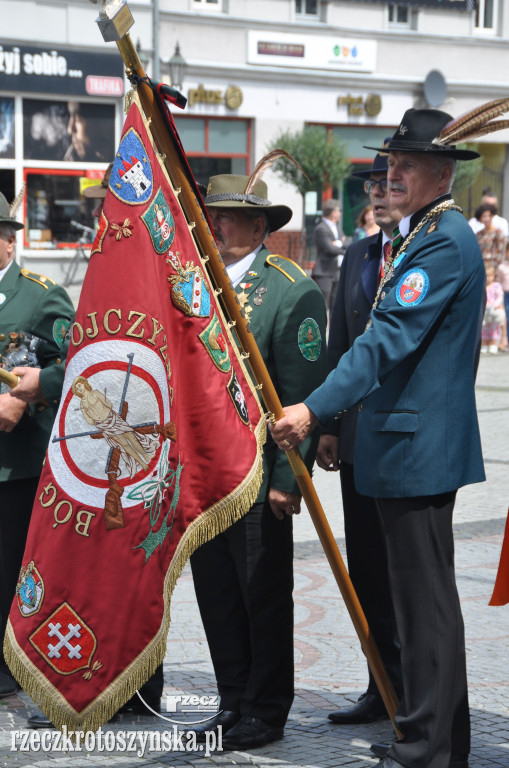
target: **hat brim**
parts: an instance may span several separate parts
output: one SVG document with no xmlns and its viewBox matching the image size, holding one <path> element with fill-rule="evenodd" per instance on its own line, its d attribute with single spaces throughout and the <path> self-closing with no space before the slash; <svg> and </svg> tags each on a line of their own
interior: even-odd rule
<svg viewBox="0 0 509 768">
<path fill-rule="evenodd" d="M 449 157 L 460 160 L 472 160 L 481 157 L 479 153 L 472 150 L 455 149 L 451 147 L 443 149 L 437 145 L 429 143 L 407 142 L 400 142 L 396 141 L 391 141 L 388 147 L 380 147 L 364 146 L 364 148 L 387 153 L 393 151 L 413 153 L 420 153 L 437 156 L 439 155 Z"/>
<path fill-rule="evenodd" d="M 91 186 L 85 188 L 82 193 L 85 198 L 96 199 L 105 199 L 107 191 L 107 187 L 100 185 L 95 185 Z"/>
<path fill-rule="evenodd" d="M 223 200 L 211 203 L 207 203 L 207 198 L 205 197 L 204 201 L 206 208 L 230 208 L 256 210 L 262 212 L 266 215 L 270 232 L 274 232 L 286 225 L 291 220 L 293 213 L 291 209 L 284 205 L 260 205 L 252 204 L 236 200 Z"/>
<path fill-rule="evenodd" d="M 371 166 L 368 170 L 363 171 L 359 171 L 351 174 L 352 177 L 355 177 L 365 179 L 369 178 L 372 174 L 373 173 L 387 173 L 387 170 L 373 170 Z"/>
<path fill-rule="evenodd" d="M 6 224 L 12 227 L 13 229 L 18 230 L 24 229 L 24 224 L 13 219 L 9 218 L 0 218 L 0 225 L 2 224 Z"/>
</svg>

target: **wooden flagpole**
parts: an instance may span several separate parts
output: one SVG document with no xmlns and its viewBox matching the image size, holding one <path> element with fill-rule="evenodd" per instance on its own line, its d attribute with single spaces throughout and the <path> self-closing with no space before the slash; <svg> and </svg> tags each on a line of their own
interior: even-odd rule
<svg viewBox="0 0 509 768">
<path fill-rule="evenodd" d="M 0 382 L 7 384 L 11 389 L 15 387 L 20 381 L 20 377 L 4 369 L 0 368 Z"/>
<path fill-rule="evenodd" d="M 125 0 L 119 10 L 119 0 L 103 0 L 103 8 L 97 21 L 106 41 L 115 40 L 125 65 L 128 77 L 136 76 L 138 94 L 157 147 L 164 160 L 167 171 L 178 194 L 180 203 L 201 255 L 216 286 L 216 295 L 221 295 L 221 301 L 242 346 L 243 357 L 247 360 L 267 409 L 276 421 L 284 417 L 282 406 L 229 277 L 216 245 L 201 204 L 190 184 L 180 154 L 180 149 L 168 131 L 151 87 L 145 80 L 146 76 L 128 31 L 133 21 Z M 287 452 L 287 456 L 352 621 L 396 733 L 401 738 L 395 720 L 398 700 L 382 661 L 361 606 L 308 471 L 302 459 L 299 448 Z"/>
</svg>

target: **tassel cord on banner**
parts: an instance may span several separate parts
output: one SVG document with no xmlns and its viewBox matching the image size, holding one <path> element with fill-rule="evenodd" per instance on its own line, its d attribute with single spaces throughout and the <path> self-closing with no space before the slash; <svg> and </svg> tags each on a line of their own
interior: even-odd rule
<svg viewBox="0 0 509 768">
<path fill-rule="evenodd" d="M 221 291 L 220 301 L 226 313 L 234 325 L 243 353 L 257 383 L 257 387 L 272 418 L 277 421 L 284 415 L 281 403 L 229 278 L 213 237 L 206 211 L 177 137 L 170 133 L 153 88 L 144 71 L 130 36 L 126 34 L 115 40 L 127 70 L 127 75 L 135 81 L 140 101 L 146 117 L 150 119 L 150 129 L 173 185 L 178 190 L 181 206 L 211 278 Z M 382 661 L 361 606 L 308 471 L 302 459 L 299 449 L 295 448 L 287 452 L 287 456 L 316 529 L 323 548 L 358 636 L 363 650 L 397 735 L 402 737 L 395 723 L 398 700 Z"/>
</svg>

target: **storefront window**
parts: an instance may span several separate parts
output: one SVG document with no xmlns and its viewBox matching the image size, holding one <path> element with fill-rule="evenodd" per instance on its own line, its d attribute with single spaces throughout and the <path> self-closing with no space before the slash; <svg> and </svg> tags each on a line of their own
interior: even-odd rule
<svg viewBox="0 0 509 768">
<path fill-rule="evenodd" d="M 245 122 L 218 119 L 209 122 L 209 152 L 221 154 L 241 154 L 245 155 L 247 152 L 247 134 Z"/>
<path fill-rule="evenodd" d="M 249 168 L 250 147 L 251 135 L 250 124 L 249 120 L 212 118 L 191 118 L 175 117 L 175 123 L 185 150 L 190 166 L 197 181 L 206 185 L 210 176 L 229 173 L 243 175 L 247 175 Z"/>
<path fill-rule="evenodd" d="M 30 160 L 38 160 L 88 162 L 111 162 L 115 151 L 115 107 L 111 105 L 92 104 L 87 102 L 42 100 L 36 99 L 23 99 L 23 122 L 24 158 Z"/>
<path fill-rule="evenodd" d="M 352 163 L 352 172 L 366 169 L 371 167 L 376 151 L 364 148 L 367 146 L 376 147 L 382 147 L 386 139 L 394 134 L 394 127 L 324 125 L 323 129 L 340 142 L 347 145 L 350 162 Z M 335 188 L 328 191 L 329 196 L 342 200 L 342 226 L 345 234 L 352 235 L 356 225 L 356 220 L 363 207 L 368 203 L 363 187 L 363 180 L 351 175 L 342 182 L 341 189 Z M 314 215 L 306 215 L 306 228 L 311 232 L 315 222 Z M 322 200 L 320 195 L 318 201 L 321 210 Z"/>
<path fill-rule="evenodd" d="M 92 199 L 85 199 L 81 194 L 84 185 L 90 182 L 86 170 L 67 171 L 27 169 L 24 175 L 26 183 L 24 245 L 34 249 L 48 249 L 74 247 L 82 232 L 73 222 L 94 228 L 92 212 L 97 202 Z M 100 183 L 97 178 L 93 183 Z"/>
<path fill-rule="evenodd" d="M 181 139 L 185 147 L 186 153 L 193 153 L 198 152 L 203 154 L 206 150 L 206 120 L 198 118 L 191 118 L 175 117 L 175 123 Z"/>
</svg>

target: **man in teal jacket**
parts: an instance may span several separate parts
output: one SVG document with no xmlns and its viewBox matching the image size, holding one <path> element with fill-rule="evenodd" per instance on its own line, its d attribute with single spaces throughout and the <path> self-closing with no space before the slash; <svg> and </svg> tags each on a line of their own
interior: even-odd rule
<svg viewBox="0 0 509 768">
<path fill-rule="evenodd" d="M 14 596 L 36 490 L 50 434 L 59 404 L 64 372 L 62 348 L 67 330 L 74 316 L 73 306 L 65 290 L 57 286 L 48 278 L 21 268 L 14 260 L 16 232 L 24 226 L 9 216 L 9 204 L 0 192 L 0 365 L 8 353 L 10 346 L 15 345 L 21 332 L 39 337 L 38 356 L 39 368 L 14 368 L 13 372 L 21 376 L 21 381 L 13 390 L 0 394 L 0 698 L 13 694 L 19 688 L 4 662 L 2 646 L 10 606 Z"/>
<path fill-rule="evenodd" d="M 274 428 L 273 435 L 280 446 L 295 446 L 316 422 L 326 425 L 339 413 L 359 402 L 354 465 L 356 491 L 375 498 L 386 539 L 391 587 L 401 651 L 404 696 L 395 720 L 404 737 L 390 747 L 380 766 L 384 768 L 466 768 L 469 751 L 469 721 L 463 623 L 455 581 L 452 516 L 457 488 L 485 480 L 474 394 L 474 382 L 478 358 L 485 278 L 482 258 L 475 237 L 450 195 L 456 159 L 474 159 L 478 153 L 437 144 L 434 140 L 452 117 L 438 110 L 408 110 L 389 144 L 388 176 L 391 201 L 403 217 L 393 244 L 393 263 L 380 284 L 367 331 L 356 340 L 323 385 L 302 403 L 285 409 L 286 415 Z"/>
<path fill-rule="evenodd" d="M 292 515 L 300 510 L 300 494 L 288 461 L 269 436 L 263 454 L 263 482 L 256 502 L 243 518 L 195 552 L 191 559 L 196 592 L 216 675 L 222 713 L 212 722 L 204 724 L 202 731 L 222 727 L 224 749 L 250 749 L 281 738 L 293 697 L 293 572 Z M 298 402 L 323 381 L 327 372 L 325 341 L 326 313 L 322 294 L 314 282 L 291 260 L 270 253 L 263 244 L 264 237 L 289 221 L 293 212 L 285 205 L 271 205 L 267 197 L 267 186 L 259 181 L 250 195 L 244 193 L 248 177 L 222 174 L 211 178 L 205 199 L 219 250 L 251 325 L 252 331 L 280 399 L 286 402 Z M 303 456 L 310 469 L 314 460 L 318 438 L 316 433 L 303 444 Z"/>
</svg>

